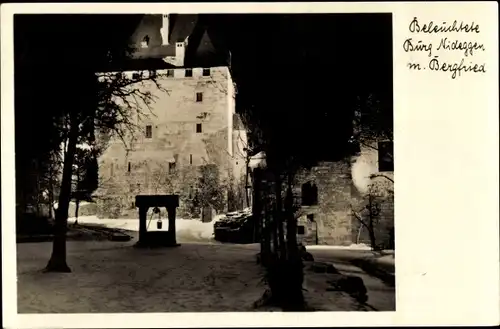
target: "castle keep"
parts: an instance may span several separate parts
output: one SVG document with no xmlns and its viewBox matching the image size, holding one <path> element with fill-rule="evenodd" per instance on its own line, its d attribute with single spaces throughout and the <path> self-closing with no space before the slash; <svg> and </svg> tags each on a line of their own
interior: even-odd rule
<svg viewBox="0 0 500 329">
<path fill-rule="evenodd" d="M 145 15 L 131 39 L 136 48 L 135 59 L 138 63 L 144 63 L 145 58 L 157 67 L 145 67 L 120 73 L 133 78 L 156 74 L 156 83 L 146 80 L 134 87 L 151 93 L 153 100 L 148 109 L 144 108 L 144 116 L 135 122 L 139 129 L 124 143 L 116 136 L 109 141 L 107 148 L 100 158 L 99 168 L 100 186 L 96 194 L 99 205 L 99 215 L 113 218 L 120 217 L 137 216 L 133 198 L 139 194 L 178 194 L 180 198 L 179 218 L 199 218 L 201 210 L 208 210 L 212 213 L 244 208 L 244 187 L 246 134 L 235 111 L 235 90 L 228 66 L 184 67 L 185 49 L 197 15 L 177 15 L 174 21 L 170 15 Z M 200 46 L 200 56 L 204 56 L 211 43 L 207 41 Z"/>
</svg>

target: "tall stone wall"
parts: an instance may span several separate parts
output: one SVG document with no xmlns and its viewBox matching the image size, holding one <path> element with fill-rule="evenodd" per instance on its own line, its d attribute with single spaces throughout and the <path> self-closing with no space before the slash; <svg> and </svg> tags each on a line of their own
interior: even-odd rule
<svg viewBox="0 0 500 329">
<path fill-rule="evenodd" d="M 150 107 L 151 113 L 136 123 L 141 129 L 127 140 L 128 151 L 124 143 L 116 138 L 111 139 L 107 149 L 99 160 L 100 187 L 96 193 L 99 205 L 99 215 L 107 217 L 137 216 L 133 201 L 137 194 L 180 194 L 179 217 L 199 217 L 199 212 L 191 207 L 200 177 L 200 167 L 207 165 L 215 165 L 219 174 L 219 183 L 222 190 L 228 183 L 240 179 L 231 179 L 242 171 L 236 171 L 233 152 L 233 128 L 232 124 L 234 109 L 231 92 L 232 82 L 226 67 L 210 68 L 210 76 L 203 76 L 203 68 L 192 69 L 192 76 L 186 76 L 186 69 L 175 69 L 172 76 L 160 78 L 159 83 L 163 90 L 159 90 L 151 83 L 146 83 L 138 87 L 153 93 L 155 101 Z M 149 128 L 152 135 L 146 135 Z"/>
</svg>

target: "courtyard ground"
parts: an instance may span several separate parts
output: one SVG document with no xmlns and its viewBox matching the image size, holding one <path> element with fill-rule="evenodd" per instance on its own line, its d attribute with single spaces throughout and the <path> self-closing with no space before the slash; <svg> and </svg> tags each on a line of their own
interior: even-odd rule
<svg viewBox="0 0 500 329">
<path fill-rule="evenodd" d="M 367 290 L 368 299 L 367 303 L 370 308 L 375 311 L 395 311 L 396 307 L 396 297 L 394 280 L 394 254 L 380 256 L 368 250 L 359 249 L 333 248 L 326 248 L 311 246 L 306 249 L 314 256 L 316 261 L 329 263 L 333 264 L 335 268 L 343 274 L 361 277 Z M 383 270 L 383 273 L 375 273 L 375 269 L 379 271 Z M 386 277 L 392 277 L 392 283 Z"/>
<path fill-rule="evenodd" d="M 40 270 L 45 266 L 51 251 L 51 242 L 17 244 L 18 300 L 18 313 L 91 313 L 158 312 L 213 312 L 280 311 L 271 308 L 253 309 L 253 303 L 261 297 L 265 289 L 265 285 L 262 281 L 262 269 L 255 261 L 255 255 L 258 250 L 258 245 L 231 245 L 196 243 L 185 243 L 176 248 L 149 250 L 132 248 L 133 242 L 89 241 L 68 241 L 68 263 L 73 273 L 44 273 Z M 326 292 L 324 274 L 312 274 L 306 276 L 304 286 L 307 290 L 305 296 L 312 308 L 325 311 L 341 311 L 366 310 L 350 297 L 340 292 Z"/>
<path fill-rule="evenodd" d="M 52 242 L 17 243 L 18 303 L 18 313 L 65 313 L 172 312 L 281 311 L 270 308 L 253 309 L 253 303 L 261 297 L 267 286 L 262 280 L 263 270 L 256 262 L 255 254 L 260 250 L 258 244 L 244 245 L 222 244 L 213 240 L 213 223 L 204 223 L 194 220 L 177 220 L 177 236 L 181 246 L 177 248 L 149 250 L 132 248 L 137 239 L 138 221 L 133 219 L 100 219 L 94 216 L 79 218 L 79 223 L 85 225 L 97 224 L 123 230 L 134 238 L 129 242 L 96 241 L 68 241 L 67 260 L 73 272 L 69 274 L 55 273 L 41 273 L 51 253 Z M 372 253 L 364 246 L 339 247 L 309 246 L 309 250 L 317 260 L 330 262 L 344 274 L 361 276 L 368 290 L 369 300 L 367 305 L 362 305 L 346 294 L 338 291 L 328 291 L 329 274 L 305 270 L 304 294 L 309 306 L 317 311 L 394 311 L 394 287 L 388 287 L 378 279 L 366 274 L 358 267 L 352 265 L 348 260 L 373 257 Z M 154 220 L 148 229 L 157 230 Z"/>
</svg>

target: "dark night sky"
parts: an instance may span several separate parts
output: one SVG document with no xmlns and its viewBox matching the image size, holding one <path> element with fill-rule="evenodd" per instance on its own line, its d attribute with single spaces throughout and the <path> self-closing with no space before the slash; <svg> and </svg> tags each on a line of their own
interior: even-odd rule
<svg viewBox="0 0 500 329">
<path fill-rule="evenodd" d="M 303 124 L 299 131 L 313 134 L 320 130 L 335 138 L 330 131 L 340 131 L 349 123 L 353 97 L 366 93 L 377 93 L 392 115 L 392 14 L 296 14 L 286 15 L 264 14 L 240 15 L 203 15 L 203 21 L 210 27 L 209 31 L 217 46 L 231 50 L 233 75 L 238 85 L 239 93 L 236 106 L 249 108 L 253 105 L 261 108 L 270 119 L 268 123 L 272 126 L 278 123 L 289 125 Z M 43 109 L 57 103 L 70 102 L 76 86 L 80 91 L 86 87 L 77 77 L 80 72 L 99 71 L 103 65 L 101 53 L 111 44 L 115 47 L 125 43 L 141 19 L 141 15 L 15 15 L 16 128 L 36 132 L 44 118 Z M 22 143 L 16 140 L 16 153 L 30 153 L 19 148 L 35 149 L 30 143 Z M 40 75 L 44 75 L 43 82 L 39 81 Z M 31 123 L 26 121 L 27 116 L 32 119 Z M 291 115 L 292 111 L 301 115 Z"/>
</svg>

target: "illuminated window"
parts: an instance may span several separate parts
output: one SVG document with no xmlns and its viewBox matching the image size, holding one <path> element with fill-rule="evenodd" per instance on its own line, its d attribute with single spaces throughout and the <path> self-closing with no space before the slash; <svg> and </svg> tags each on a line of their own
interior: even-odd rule
<svg viewBox="0 0 500 329">
<path fill-rule="evenodd" d="M 149 46 L 150 39 L 148 35 L 146 35 L 143 39 L 141 43 L 141 47 L 144 48 L 148 48 Z"/>
</svg>

